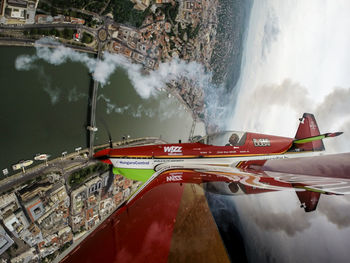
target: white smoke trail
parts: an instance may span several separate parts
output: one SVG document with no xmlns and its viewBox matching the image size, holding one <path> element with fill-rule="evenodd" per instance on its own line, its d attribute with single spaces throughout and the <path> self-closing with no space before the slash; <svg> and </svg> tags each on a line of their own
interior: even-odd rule
<svg viewBox="0 0 350 263">
<path fill-rule="evenodd" d="M 181 77 L 184 77 L 195 80 L 196 85 L 202 88 L 210 83 L 211 75 L 206 73 L 202 65 L 195 62 L 187 62 L 175 59 L 170 62 L 161 63 L 158 69 L 147 74 L 143 74 L 141 65 L 132 63 L 127 59 L 121 55 L 105 52 L 103 58 L 99 61 L 84 53 L 77 52 L 61 45 L 57 42 L 49 38 L 44 38 L 36 41 L 36 54 L 31 56 L 25 55 L 19 56 L 16 60 L 15 65 L 17 70 L 29 70 L 39 58 L 53 65 L 60 65 L 68 61 L 79 62 L 85 65 L 92 74 L 94 79 L 103 85 L 107 83 L 110 76 L 117 68 L 121 68 L 126 71 L 134 87 L 140 96 L 146 99 L 156 94 L 157 90 L 164 88 L 166 83 L 172 80 L 177 80 Z M 48 46 L 55 46 L 54 50 Z"/>
<path fill-rule="evenodd" d="M 159 121 L 163 121 L 176 116 L 180 118 L 185 116 L 185 110 L 177 111 L 169 111 L 169 108 L 174 108 L 172 103 L 177 103 L 179 107 L 183 109 L 183 106 L 178 102 L 169 99 L 161 100 L 157 109 L 154 105 L 150 108 L 146 106 L 141 104 L 136 107 L 130 104 L 123 106 L 119 106 L 116 104 L 111 102 L 111 99 L 107 97 L 103 94 L 98 95 L 98 100 L 103 100 L 106 104 L 106 113 L 109 114 L 115 113 L 118 114 L 127 114 L 135 118 L 141 118 L 145 117 L 152 118 L 156 116 L 159 118 Z"/>
<path fill-rule="evenodd" d="M 37 59 L 36 57 L 28 55 L 22 55 L 18 57 L 17 58 L 15 61 L 15 68 L 18 70 L 27 70 L 27 71 L 31 69 L 35 66 L 34 63 Z"/>
<path fill-rule="evenodd" d="M 112 100 L 108 98 L 104 95 L 102 94 L 98 96 L 99 101 L 101 99 L 105 101 L 106 103 L 106 113 L 109 114 L 115 113 L 120 114 L 128 114 L 132 116 L 133 118 L 150 117 L 150 118 L 154 117 L 156 113 L 153 109 L 150 109 L 146 108 L 142 105 L 141 104 L 136 107 L 132 105 L 128 105 L 120 107 L 110 101 Z"/>
<path fill-rule="evenodd" d="M 44 86 L 44 91 L 47 92 L 50 97 L 51 104 L 54 105 L 58 103 L 61 92 L 58 88 L 53 88 L 50 86 L 46 86 L 45 88 Z"/>
<path fill-rule="evenodd" d="M 31 56 L 25 55 L 17 57 L 15 65 L 17 70 L 29 70 L 35 67 L 35 62 L 40 59 L 54 65 L 60 65 L 69 61 L 79 62 L 86 66 L 96 82 L 97 81 L 103 86 L 107 84 L 112 73 L 118 68 L 125 70 L 134 88 L 142 99 L 147 99 L 158 94 L 159 90 L 163 90 L 167 83 L 174 81 L 180 83 L 183 78 L 187 79 L 190 83 L 189 87 L 181 87 L 185 89 L 191 89 L 195 87 L 204 92 L 205 108 L 204 108 L 209 116 L 207 122 L 214 122 L 219 126 L 222 122 L 221 120 L 225 113 L 223 106 L 228 97 L 226 96 L 223 88 L 217 87 L 211 84 L 212 74 L 205 71 L 204 67 L 200 64 L 196 62 L 187 62 L 177 59 L 164 63 L 160 63 L 159 68 L 146 74 L 145 74 L 141 65 L 132 63 L 127 59 L 121 55 L 105 52 L 102 59 L 98 60 L 84 53 L 77 52 L 60 44 L 54 40 L 49 38 L 42 38 L 36 42 L 35 46 L 36 50 L 36 54 Z M 107 104 L 109 112 L 115 111 L 121 113 L 130 109 L 127 107 L 122 108 L 114 107 L 111 103 Z M 138 112 L 142 112 L 147 115 L 152 115 L 152 113 L 148 113 L 143 109 L 139 110 L 135 109 L 135 116 L 139 116 Z M 195 96 L 195 100 L 202 99 Z M 189 90 L 184 93 L 188 94 Z"/>
<path fill-rule="evenodd" d="M 174 100 L 175 99 L 168 99 L 164 100 L 161 100 L 158 108 L 157 115 L 158 116 L 160 121 L 164 121 L 173 117 L 176 116 L 179 118 L 185 118 L 185 114 L 186 110 L 184 106 L 180 103 L 179 102 Z M 177 110 L 169 111 L 170 108 L 175 108 L 172 106 L 175 102 L 176 105 L 177 103 L 178 109 L 182 109 L 181 110 Z"/>
<path fill-rule="evenodd" d="M 69 90 L 68 95 L 68 101 L 71 102 L 76 102 L 81 99 L 87 97 L 87 95 L 83 93 L 80 93 L 77 89 L 77 87 L 73 87 L 73 88 Z"/>
<path fill-rule="evenodd" d="M 52 105 L 56 105 L 59 101 L 61 95 L 61 91 L 59 88 L 55 87 L 53 87 L 51 81 L 50 77 L 46 74 L 45 73 L 43 68 L 41 67 L 37 67 L 38 71 L 39 77 L 40 82 L 42 82 L 43 90 L 49 95 L 50 101 Z M 32 67 L 28 67 L 31 69 L 32 69 Z"/>
<path fill-rule="evenodd" d="M 111 102 L 111 99 L 107 98 L 105 95 L 101 94 L 100 94 L 97 99 L 100 100 L 102 99 L 103 100 L 106 102 L 106 112 L 107 114 L 116 113 L 123 114 L 128 111 L 131 107 L 131 105 L 127 105 L 122 107 L 119 107 L 115 104 Z"/>
<path fill-rule="evenodd" d="M 241 100 L 238 105 L 244 101 L 255 101 L 249 105 L 249 111 L 239 110 L 239 114 L 235 115 L 234 122 L 240 124 L 243 130 L 251 130 L 276 134 L 294 137 L 298 124 L 298 120 L 304 112 L 310 112 L 314 114 L 318 123 L 321 133 L 328 132 L 341 131 L 345 132 L 350 131 L 350 88 L 336 88 L 319 103 L 315 103 L 313 99 L 306 88 L 299 84 L 287 79 L 280 84 L 263 85 L 255 89 L 251 92 L 245 93 L 240 96 Z M 334 139 L 325 140 L 327 151 L 332 152 L 342 152 L 350 150 L 350 144 L 347 139 L 348 135 L 346 134 Z"/>
<path fill-rule="evenodd" d="M 335 224 L 336 224 L 339 229 L 345 228 L 350 226 L 350 212 L 348 208 L 350 203 L 350 199 L 349 195 L 344 195 L 346 196 L 338 196 L 335 200 L 330 197 L 329 196 L 325 197 L 322 196 L 322 202 L 320 202 L 317 209 L 327 217 L 329 221 Z"/>
</svg>

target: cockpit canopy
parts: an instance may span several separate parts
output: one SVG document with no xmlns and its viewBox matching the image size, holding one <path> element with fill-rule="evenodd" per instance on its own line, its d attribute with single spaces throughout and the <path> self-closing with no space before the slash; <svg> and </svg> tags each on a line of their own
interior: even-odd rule
<svg viewBox="0 0 350 263">
<path fill-rule="evenodd" d="M 212 134 L 202 137 L 197 136 L 192 139 L 193 142 L 197 142 L 210 145 L 221 146 L 243 146 L 245 143 L 247 135 L 246 132 L 228 131 L 223 131 L 225 132 L 220 132 Z"/>
</svg>

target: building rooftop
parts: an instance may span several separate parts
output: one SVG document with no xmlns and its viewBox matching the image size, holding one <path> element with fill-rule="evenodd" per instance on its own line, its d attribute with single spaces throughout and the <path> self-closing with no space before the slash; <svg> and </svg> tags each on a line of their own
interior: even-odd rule
<svg viewBox="0 0 350 263">
<path fill-rule="evenodd" d="M 7 0 L 7 4 L 11 6 L 18 7 L 26 8 L 27 6 L 27 1 L 21 0 Z"/>
<path fill-rule="evenodd" d="M 20 190 L 19 191 L 19 195 L 20 195 L 22 200 L 25 201 L 31 199 L 36 196 L 41 192 L 45 192 L 52 188 L 53 185 L 49 182 L 35 182 L 35 183 L 28 186 Z"/>
<path fill-rule="evenodd" d="M 4 253 L 14 242 L 9 236 L 6 232 L 2 226 L 0 226 L 0 255 Z"/>
</svg>

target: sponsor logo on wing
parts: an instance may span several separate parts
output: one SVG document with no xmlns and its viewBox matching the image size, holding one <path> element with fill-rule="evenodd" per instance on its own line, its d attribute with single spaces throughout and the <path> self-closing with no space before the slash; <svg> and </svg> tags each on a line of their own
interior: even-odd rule
<svg viewBox="0 0 350 263">
<path fill-rule="evenodd" d="M 166 179 L 167 182 L 172 182 L 181 181 L 182 179 L 182 175 L 169 175 L 171 176 L 167 176 Z"/>
<path fill-rule="evenodd" d="M 125 165 L 148 165 L 151 163 L 148 161 L 119 161 L 120 164 Z"/>
<path fill-rule="evenodd" d="M 164 152 L 167 153 L 176 155 L 178 154 L 182 154 L 182 147 L 180 146 L 164 146 Z"/>
</svg>

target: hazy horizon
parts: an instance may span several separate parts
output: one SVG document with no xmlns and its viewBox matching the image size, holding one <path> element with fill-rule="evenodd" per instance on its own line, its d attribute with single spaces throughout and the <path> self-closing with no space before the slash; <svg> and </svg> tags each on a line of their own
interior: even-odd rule
<svg viewBox="0 0 350 263">
<path fill-rule="evenodd" d="M 286 1 L 268 0 L 264 1 L 255 1 L 252 8 L 243 59 L 241 77 L 237 87 L 239 91 L 234 113 L 228 123 L 228 129 L 247 130 L 294 137 L 298 123 L 298 118 L 302 116 L 302 112 L 311 112 L 315 114 L 321 132 L 341 131 L 345 132 L 341 137 L 325 142 L 330 152 L 341 152 L 350 150 L 350 144 L 347 139 L 350 132 L 350 76 L 348 72 L 348 65 L 350 61 L 350 53 L 346 52 L 350 42 L 349 26 L 350 20 L 348 13 L 350 2 L 346 1 Z"/>
</svg>

